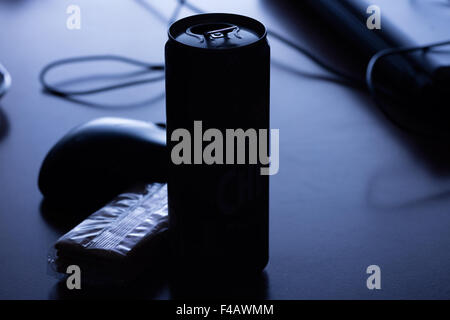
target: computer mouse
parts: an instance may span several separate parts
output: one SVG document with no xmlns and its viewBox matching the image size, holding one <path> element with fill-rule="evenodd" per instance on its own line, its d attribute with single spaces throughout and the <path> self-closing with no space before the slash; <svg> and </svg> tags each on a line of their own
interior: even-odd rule
<svg viewBox="0 0 450 320">
<path fill-rule="evenodd" d="M 119 118 L 100 118 L 88 122 L 73 129 L 68 133 L 49 151 L 44 160 L 41 167 L 38 180 L 38 186 L 47 201 L 71 207 L 87 207 L 104 203 L 136 184 L 154 182 L 166 182 L 168 162 L 166 146 L 166 130 L 160 126 L 142 121 Z"/>
</svg>

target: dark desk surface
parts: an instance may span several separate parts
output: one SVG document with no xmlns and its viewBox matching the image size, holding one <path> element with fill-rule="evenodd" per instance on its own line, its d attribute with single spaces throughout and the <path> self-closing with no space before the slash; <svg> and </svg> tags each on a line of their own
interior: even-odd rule
<svg viewBox="0 0 450 320">
<path fill-rule="evenodd" d="M 280 173 L 271 178 L 270 260 L 259 296 L 276 299 L 366 298 L 450 298 L 450 160 L 445 147 L 415 142 L 389 123 L 365 94 L 315 77 L 317 73 L 326 74 L 308 60 L 273 40 L 271 44 L 273 58 L 271 104 L 272 128 L 280 128 Z M 0 103 L 0 298 L 41 299 L 61 297 L 56 280 L 47 274 L 46 256 L 54 241 L 71 226 L 60 226 L 41 212 L 42 197 L 37 188 L 38 171 L 45 154 L 60 137 L 77 124 L 100 116 L 116 116 L 164 122 L 164 82 L 158 83 L 88 98 L 91 105 L 65 101 L 42 93 L 37 79 L 39 70 L 48 62 L 63 57 L 92 54 L 114 53 L 157 62 L 163 61 L 163 47 L 166 37 L 166 20 L 176 3 L 170 1 L 112 1 L 107 0 L 45 1 L 0 1 L 1 46 L 0 61 L 12 72 L 13 87 Z M 322 28 L 307 14 L 302 19 L 291 16 L 287 7 L 266 0 L 252 1 L 227 1 L 220 4 L 204 0 L 192 0 L 198 5 L 208 10 L 237 12 L 254 16 L 275 29 L 285 32 L 341 68 L 359 69 L 351 53 L 342 48 L 334 50 L 328 46 Z M 66 29 L 66 7 L 74 2 L 82 9 L 82 29 L 74 32 Z M 380 265 L 382 273 L 382 291 L 369 291 L 366 287 L 366 267 L 373 264 Z M 167 280 L 145 295 L 149 298 L 169 298 L 173 295 Z M 115 70 L 115 65 L 97 65 L 93 68 Z M 236 287 L 236 292 L 248 289 Z M 120 105 L 134 105 L 125 109 Z"/>
</svg>

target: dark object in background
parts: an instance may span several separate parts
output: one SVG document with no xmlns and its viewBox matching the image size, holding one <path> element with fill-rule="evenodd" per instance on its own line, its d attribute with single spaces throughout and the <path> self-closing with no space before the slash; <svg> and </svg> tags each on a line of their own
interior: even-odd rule
<svg viewBox="0 0 450 320">
<path fill-rule="evenodd" d="M 381 59 L 374 68 L 373 81 L 377 88 L 377 95 L 385 113 L 396 123 L 414 132 L 431 136 L 450 137 L 450 78 L 450 66 L 441 63 L 422 51 L 418 50 L 414 53 L 392 55 Z M 371 2 L 360 0 L 340 0 L 336 1 L 324 0 L 303 0 L 302 3 L 315 9 L 331 26 L 354 44 L 353 49 L 361 54 L 362 58 L 369 62 L 370 58 L 382 50 L 390 48 L 418 46 L 408 35 L 403 33 L 398 29 L 393 21 L 390 21 L 382 14 L 382 30 L 369 30 L 366 24 L 368 16 L 367 9 Z"/>
<path fill-rule="evenodd" d="M 128 188 L 140 182 L 165 182 L 167 178 L 166 134 L 165 130 L 153 124 L 141 121 L 118 118 L 101 118 L 89 122 L 73 129 L 54 146 L 47 155 L 41 167 L 38 184 L 42 193 L 49 201 L 77 207 L 93 206 L 105 203 Z"/>
<path fill-rule="evenodd" d="M 4 65 L 0 64 L 0 98 L 7 92 L 11 84 L 11 77 L 7 70 L 2 66 Z"/>
<path fill-rule="evenodd" d="M 58 274 L 66 276 L 67 267 L 71 265 L 78 265 L 82 271 L 82 279 L 85 284 L 103 286 L 118 284 L 127 284 L 131 282 L 141 274 L 159 266 L 167 259 L 167 244 L 166 233 L 168 226 L 167 199 L 167 188 L 166 184 L 153 183 L 135 188 L 117 197 L 111 202 L 90 216 L 59 239 L 54 246 L 56 250 L 55 256 L 49 258 L 50 267 Z"/>
<path fill-rule="evenodd" d="M 194 137 L 194 121 L 202 121 L 203 132 L 211 128 L 219 129 L 225 138 L 225 129 L 269 129 L 270 49 L 267 42 L 265 26 L 253 19 L 233 14 L 203 14 L 182 19 L 171 25 L 165 53 L 166 69 L 166 105 L 168 146 L 170 151 L 178 143 L 169 141 L 174 130 L 184 128 Z M 217 272 L 222 271 L 243 273 L 263 270 L 268 261 L 268 223 L 269 177 L 260 175 L 261 165 L 215 164 L 211 165 L 187 164 L 176 165 L 170 162 L 169 167 L 168 193 L 170 234 L 175 261 L 174 265 L 184 270 L 194 270 L 198 272 Z M 246 158 L 248 162 L 248 144 Z"/>
</svg>

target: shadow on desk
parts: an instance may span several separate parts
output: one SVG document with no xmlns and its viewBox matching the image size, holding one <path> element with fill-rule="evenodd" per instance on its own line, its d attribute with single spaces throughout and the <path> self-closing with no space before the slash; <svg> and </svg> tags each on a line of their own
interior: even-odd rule
<svg viewBox="0 0 450 320">
<path fill-rule="evenodd" d="M 199 276 L 197 277 L 188 275 L 183 277 L 172 277 L 170 280 L 170 294 L 172 299 L 210 299 L 214 300 L 219 299 L 247 299 L 262 300 L 267 299 L 269 286 L 266 272 L 255 275 L 229 275 L 225 274 L 213 277 L 202 277 L 202 281 Z"/>
<path fill-rule="evenodd" d="M 6 138 L 9 132 L 10 127 L 8 118 L 7 117 L 3 110 L 2 109 L 0 104 L 0 142 L 5 138 Z"/>
<path fill-rule="evenodd" d="M 228 277 L 225 275 L 215 278 L 207 277 L 184 276 L 181 280 L 179 277 L 169 275 L 167 264 L 162 263 L 159 267 L 153 268 L 131 284 L 119 286 L 112 286 L 94 287 L 82 286 L 82 290 L 71 290 L 67 289 L 65 280 L 59 281 L 52 289 L 49 295 L 49 299 L 154 299 L 160 297 L 165 297 L 164 292 L 169 287 L 169 299 L 196 299 L 207 300 L 230 299 L 263 300 L 268 298 L 268 281 L 266 272 L 253 276 L 238 276 Z"/>
</svg>

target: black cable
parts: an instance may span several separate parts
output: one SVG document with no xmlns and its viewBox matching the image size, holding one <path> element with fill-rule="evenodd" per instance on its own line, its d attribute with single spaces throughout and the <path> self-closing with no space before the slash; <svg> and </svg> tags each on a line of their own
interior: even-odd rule
<svg viewBox="0 0 450 320">
<path fill-rule="evenodd" d="M 164 75 L 158 77 L 121 83 L 114 85 L 79 91 L 66 91 L 53 86 L 47 83 L 46 78 L 47 73 L 52 69 L 63 65 L 82 62 L 101 60 L 114 60 L 139 66 L 150 71 L 164 71 L 164 64 L 152 64 L 118 55 L 99 55 L 97 56 L 76 57 L 56 61 L 49 64 L 42 69 L 39 78 L 44 89 L 48 92 L 59 96 L 66 97 L 78 95 L 87 95 L 139 85 L 157 81 L 164 79 Z M 427 50 L 439 46 L 450 44 L 450 41 L 440 42 L 423 46 L 400 48 L 385 49 L 375 54 L 371 59 L 367 68 L 365 80 L 343 72 L 317 58 L 313 53 L 274 31 L 268 29 L 268 34 L 288 46 L 296 50 L 327 71 L 341 78 L 344 82 L 353 87 L 367 88 L 372 95 L 376 98 L 376 92 L 372 77 L 373 71 L 376 64 L 383 58 L 394 54 L 407 53 L 420 50 Z M 189 2 L 185 0 L 177 0 L 177 5 L 169 21 L 170 24 L 176 19 L 183 6 L 198 14 L 205 13 L 205 11 L 193 5 Z"/>
<path fill-rule="evenodd" d="M 177 1 L 177 5 L 172 14 L 168 24 L 169 26 L 176 21 L 179 14 L 181 10 L 184 5 L 184 1 Z"/>
<path fill-rule="evenodd" d="M 59 66 L 83 62 L 100 61 L 106 61 L 108 60 L 117 61 L 141 67 L 149 71 L 164 71 L 164 65 L 147 63 L 142 61 L 117 55 L 95 55 L 93 56 L 88 56 L 69 58 L 55 61 L 45 66 L 41 71 L 39 77 L 40 82 L 45 90 L 50 93 L 59 96 L 64 97 L 80 95 L 87 95 L 99 93 L 107 91 L 115 90 L 132 86 L 140 85 L 161 80 L 164 79 L 164 75 L 162 76 L 126 82 L 108 86 L 85 90 L 75 91 L 64 90 L 48 84 L 46 80 L 46 76 L 49 71 Z"/>
<path fill-rule="evenodd" d="M 45 66 L 40 73 L 39 80 L 45 91 L 58 96 L 65 97 L 80 95 L 87 95 L 125 88 L 132 86 L 140 85 L 161 80 L 163 80 L 164 76 L 155 77 L 153 78 L 120 83 L 115 85 L 107 86 L 86 90 L 75 91 L 65 90 L 51 85 L 46 81 L 46 76 L 49 71 L 57 67 L 64 65 L 83 62 L 103 60 L 114 60 L 143 67 L 151 71 L 160 71 L 164 70 L 164 64 L 151 64 L 122 56 L 114 55 L 97 55 L 91 56 L 69 58 L 55 61 Z M 310 59 L 318 65 L 333 74 L 341 78 L 350 85 L 360 87 L 364 85 L 363 80 L 344 73 L 329 65 L 319 59 L 312 53 L 276 32 L 268 29 L 268 34 L 301 53 Z M 185 0 L 177 0 L 177 5 L 169 21 L 169 24 L 175 21 L 183 6 L 198 14 L 206 12 Z"/>
<path fill-rule="evenodd" d="M 418 46 L 406 47 L 394 48 L 390 48 L 382 50 L 377 53 L 370 59 L 366 72 L 366 80 L 367 86 L 371 94 L 376 98 L 376 89 L 373 83 L 373 71 L 377 63 L 382 59 L 392 55 L 409 53 L 422 50 L 422 51 L 426 51 L 433 48 L 441 46 L 450 45 L 450 40 L 447 40 L 426 45 Z"/>
</svg>

